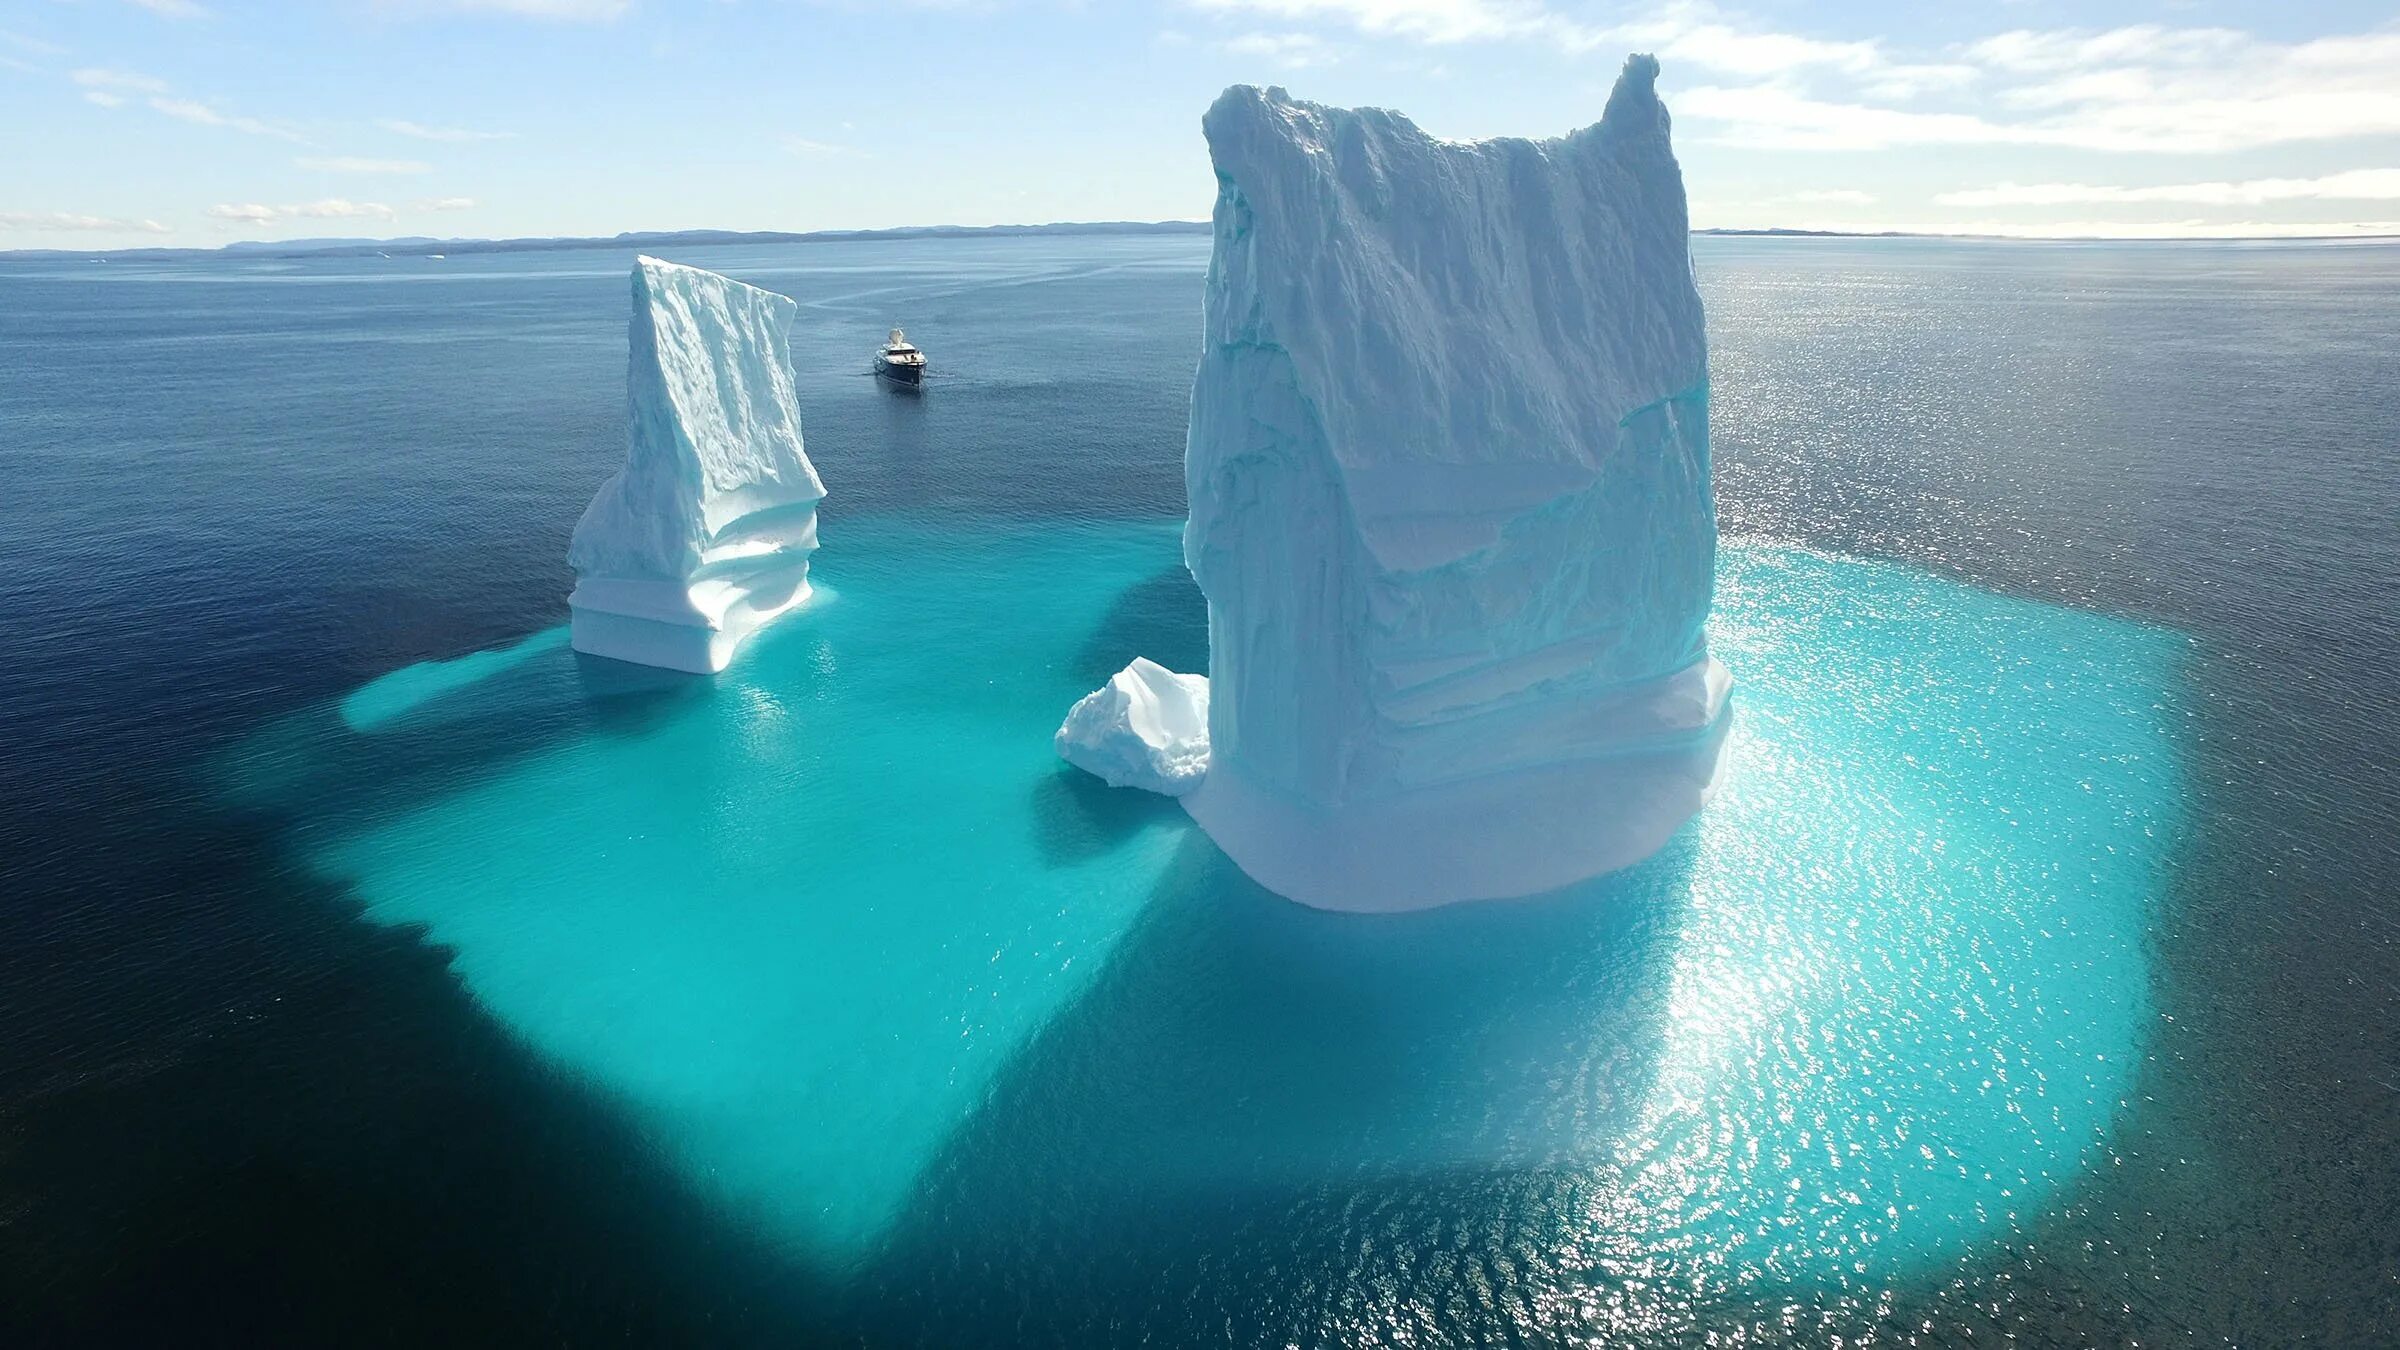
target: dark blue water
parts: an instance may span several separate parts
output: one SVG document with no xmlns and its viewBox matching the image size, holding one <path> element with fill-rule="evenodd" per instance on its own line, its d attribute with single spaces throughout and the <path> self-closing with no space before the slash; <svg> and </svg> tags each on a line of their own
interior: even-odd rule
<svg viewBox="0 0 2400 1350">
<path fill-rule="evenodd" d="M 1701 241 L 1729 583 L 1720 643 L 1746 657 L 1749 788 L 1653 869 L 1521 911 L 1362 931 L 1253 895 L 1173 819 L 1048 769 L 1038 719 L 1137 651 L 1198 668 L 1197 599 L 1172 563 L 1203 240 L 1026 240 L 693 250 L 688 258 L 800 298 L 794 345 L 811 453 L 826 477 L 826 611 L 720 684 L 622 682 L 545 644 L 428 679 L 425 664 L 546 634 L 563 618 L 566 532 L 620 454 L 625 256 L 602 254 L 0 270 L 0 1325 L 39 1340 L 1548 1343 L 1580 1337 L 2359 1343 L 2400 1317 L 2400 917 L 2395 917 L 2400 553 L 2400 248 Z M 856 372 L 893 321 L 936 354 L 934 388 L 899 397 Z M 922 840 L 967 841 L 935 887 Z"/>
</svg>

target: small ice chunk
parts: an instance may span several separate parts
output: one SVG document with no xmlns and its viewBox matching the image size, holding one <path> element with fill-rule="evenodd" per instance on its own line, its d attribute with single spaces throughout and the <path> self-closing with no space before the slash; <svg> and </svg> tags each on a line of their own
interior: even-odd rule
<svg viewBox="0 0 2400 1350">
<path fill-rule="evenodd" d="M 1198 786 L 1206 774 L 1210 755 L 1208 728 L 1209 681 L 1206 676 L 1175 673 L 1145 658 L 1137 658 L 1102 687 L 1074 704 L 1055 736 L 1055 749 L 1063 759 L 1117 787 L 1135 787 L 1179 797 Z"/>
</svg>

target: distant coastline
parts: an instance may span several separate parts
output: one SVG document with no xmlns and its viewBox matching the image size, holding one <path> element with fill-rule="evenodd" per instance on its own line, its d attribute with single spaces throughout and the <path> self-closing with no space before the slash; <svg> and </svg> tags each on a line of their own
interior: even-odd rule
<svg viewBox="0 0 2400 1350">
<path fill-rule="evenodd" d="M 1910 239 L 2041 244 L 2047 243 L 2172 244 L 2390 242 L 2400 239 L 2400 233 L 2386 234 L 2349 233 L 2314 235 L 2112 235 L 2086 234 L 2034 235 L 1910 230 L 1857 231 L 1776 227 L 1710 227 L 1691 230 L 1694 236 L 1853 239 Z"/>
<path fill-rule="evenodd" d="M 1210 221 L 1065 222 L 979 226 L 925 226 L 796 232 L 705 229 L 625 232 L 612 236 L 570 236 L 514 238 L 328 238 L 235 242 L 215 247 L 154 247 L 78 250 L 57 248 L 0 250 L 0 261 L 54 261 L 101 258 L 130 261 L 172 261 L 214 257 L 267 258 L 366 256 L 392 253 L 457 255 L 604 248 L 659 248 L 704 245 L 761 244 L 1031 236 L 1202 235 L 1211 232 Z M 1911 239 L 2038 243 L 2279 243 L 2390 242 L 2400 235 L 2368 235 L 2179 237 L 2027 236 L 1919 231 L 1852 231 L 1769 227 L 1693 229 L 1694 236 L 1817 239 Z"/>
<path fill-rule="evenodd" d="M 613 236 L 572 236 L 502 239 L 411 236 L 386 239 L 334 238 L 236 242 L 212 248 L 160 247 L 88 250 L 48 249 L 0 250 L 0 259 L 49 261 L 99 257 L 134 261 L 179 260 L 216 256 L 260 258 L 366 256 L 397 252 L 447 255 L 626 247 L 650 248 L 704 245 L 797 243 L 970 237 L 1206 234 L 1212 229 L 1208 221 L 1128 221 L 968 226 L 931 226 L 798 232 L 706 229 L 626 232 Z"/>
</svg>

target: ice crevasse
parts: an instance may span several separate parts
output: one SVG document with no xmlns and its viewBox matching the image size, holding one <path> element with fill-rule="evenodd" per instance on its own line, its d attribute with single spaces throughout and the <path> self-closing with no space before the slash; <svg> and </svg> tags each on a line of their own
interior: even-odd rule
<svg viewBox="0 0 2400 1350">
<path fill-rule="evenodd" d="M 579 580 L 570 598 L 572 644 L 577 651 L 693 673 L 720 672 L 752 631 L 810 598 L 809 559 L 817 544 L 816 506 L 826 492 L 805 452 L 786 332 L 797 307 L 790 299 L 717 274 L 644 256 L 633 267 L 628 363 L 628 451 L 625 465 L 601 487 L 574 530 L 568 558 Z"/>
<path fill-rule="evenodd" d="M 1388 111 L 1330 109 L 1250 86 L 1229 89 L 1203 118 L 1219 189 L 1188 440 L 1185 560 L 1209 603 L 1208 762 L 1184 806 L 1235 862 L 1268 889 L 1322 908 L 1386 910 L 1536 893 L 1629 865 L 1655 852 L 1709 797 L 1723 756 L 1730 678 L 1706 646 L 1715 557 L 1704 317 L 1690 267 L 1686 202 L 1651 57 L 1629 58 L 1599 123 L 1555 140 L 1440 141 Z"/>
</svg>

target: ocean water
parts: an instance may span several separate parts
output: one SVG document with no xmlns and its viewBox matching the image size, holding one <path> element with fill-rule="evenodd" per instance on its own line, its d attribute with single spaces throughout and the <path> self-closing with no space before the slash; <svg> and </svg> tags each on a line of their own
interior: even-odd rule
<svg viewBox="0 0 2400 1350">
<path fill-rule="evenodd" d="M 2394 914 L 2400 475 L 2400 248 L 1699 240 L 1712 332 L 1723 557 L 1715 643 L 1738 677 L 1733 772 L 1721 801 L 1650 864 L 1554 895 L 1389 919 L 1317 914 L 1258 892 L 1169 804 L 1065 771 L 1047 745 L 1064 707 L 1136 653 L 1200 669 L 1204 616 L 1177 559 L 1181 433 L 1206 239 L 1093 238 L 700 248 L 684 259 L 789 292 L 809 448 L 828 484 L 815 600 L 712 681 L 641 672 L 565 649 L 566 532 L 620 453 L 625 257 L 612 253 L 0 269 L 0 443 L 16 498 L 0 522 L 0 1319 L 42 1340 L 1371 1345 L 1963 1340 L 2359 1343 L 2400 1324 L 2400 921 Z M 933 387 L 903 395 L 864 376 L 867 349 L 896 321 L 935 356 Z"/>
</svg>

